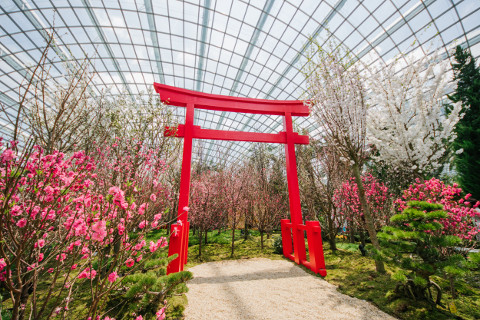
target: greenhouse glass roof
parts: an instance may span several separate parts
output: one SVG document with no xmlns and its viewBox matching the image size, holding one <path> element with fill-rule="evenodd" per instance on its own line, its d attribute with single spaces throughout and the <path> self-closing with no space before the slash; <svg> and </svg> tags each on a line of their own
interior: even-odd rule
<svg viewBox="0 0 480 320">
<path fill-rule="evenodd" d="M 2 0 L 0 6 L 0 101 L 12 111 L 17 107 L 18 89 L 23 79 L 29 76 L 29 69 L 39 58 L 45 43 L 45 29 L 55 28 L 55 58 L 48 59 L 54 74 L 61 74 L 65 65 L 78 63 L 86 56 L 91 57 L 91 70 L 97 74 L 90 88 L 94 93 L 110 86 L 113 93 L 127 92 L 132 96 L 152 89 L 153 81 L 165 84 L 208 93 L 254 98 L 287 100 L 302 98 L 305 85 L 302 71 L 313 38 L 322 44 L 333 39 L 347 48 L 356 59 L 374 58 L 386 63 L 400 53 L 411 54 L 421 51 L 427 54 L 441 48 L 442 58 L 448 58 L 450 49 L 459 44 L 470 48 L 474 56 L 480 56 L 480 2 L 476 0 L 455 1 L 451 0 L 324 0 L 244 0 L 47 0 Z M 254 115 L 207 111 L 196 111 L 195 124 L 207 128 L 248 131 L 275 132 L 282 130 L 282 119 L 277 116 Z M 227 154 L 232 161 L 243 158 L 249 151 L 249 142 L 204 141 L 201 148 L 203 161 L 214 161 L 219 154 Z M 296 118 L 296 127 L 308 129 L 315 136 L 315 122 L 310 118 Z M 0 129 L 6 137 L 11 131 L 2 113 Z M 181 122 L 183 108 L 178 108 Z"/>
</svg>

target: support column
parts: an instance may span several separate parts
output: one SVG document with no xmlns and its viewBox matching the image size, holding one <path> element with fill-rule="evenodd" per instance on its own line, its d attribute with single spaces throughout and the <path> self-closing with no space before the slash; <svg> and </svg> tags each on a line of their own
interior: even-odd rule
<svg viewBox="0 0 480 320">
<path fill-rule="evenodd" d="M 304 231 L 299 229 L 298 226 L 303 223 L 301 208 L 299 187 L 296 161 L 293 125 L 292 120 L 291 112 L 286 112 L 284 118 L 284 129 L 286 133 L 286 142 L 285 146 L 286 158 L 286 166 L 288 186 L 289 196 L 289 204 L 292 227 L 292 232 L 295 262 L 300 265 L 306 258 Z"/>
<path fill-rule="evenodd" d="M 175 253 L 179 254 L 177 258 L 170 262 L 169 269 L 172 273 L 174 272 L 183 271 L 183 268 L 188 258 L 188 237 L 189 233 L 188 212 L 183 209 L 184 207 L 188 207 L 189 203 L 191 172 L 192 145 L 193 141 L 194 109 L 194 104 L 188 103 L 186 107 L 185 132 L 184 137 L 183 153 L 181 173 L 180 188 L 177 219 L 182 221 L 182 228 L 179 252 L 169 252 L 169 256 Z"/>
</svg>

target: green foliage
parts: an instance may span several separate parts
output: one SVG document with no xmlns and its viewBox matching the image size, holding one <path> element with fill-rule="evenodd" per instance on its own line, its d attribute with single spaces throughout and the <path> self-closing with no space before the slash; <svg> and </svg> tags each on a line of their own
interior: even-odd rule
<svg viewBox="0 0 480 320">
<path fill-rule="evenodd" d="M 458 81 L 456 91 L 449 98 L 454 102 L 461 102 L 464 115 L 455 128 L 457 138 L 454 143 L 454 149 L 464 151 L 456 155 L 455 162 L 456 170 L 458 174 L 460 184 L 463 190 L 473 195 L 475 199 L 480 199 L 480 68 L 476 66 L 475 60 L 469 51 L 458 46 L 456 47 L 455 56 L 456 63 L 452 64 L 454 74 L 454 78 Z"/>
<path fill-rule="evenodd" d="M 392 225 L 384 228 L 378 236 L 382 244 L 381 256 L 386 260 L 397 264 L 401 269 L 395 273 L 393 279 L 402 282 L 414 298 L 428 298 L 422 295 L 426 292 L 426 286 L 431 284 L 430 276 L 435 275 L 447 275 L 452 279 L 464 275 L 467 270 L 465 258 L 454 249 L 461 243 L 461 239 L 456 236 L 442 234 L 443 225 L 436 221 L 446 217 L 447 213 L 442 210 L 442 205 L 420 201 L 411 201 L 403 212 L 395 215 L 391 219 Z"/>
<path fill-rule="evenodd" d="M 3 307 L 3 297 L 1 293 L 0 296 L 0 319 L 3 320 L 10 320 L 12 316 L 11 312 L 8 310 L 4 310 Z M 0 289 L 3 289 L 3 286 L 1 286 Z"/>
<path fill-rule="evenodd" d="M 479 267 L 480 265 L 480 253 L 471 253 L 469 256 L 470 259 L 472 263 L 477 264 Z"/>
<path fill-rule="evenodd" d="M 10 320 L 12 316 L 11 312 L 7 310 L 1 310 L 1 319 L 4 320 Z"/>
<path fill-rule="evenodd" d="M 235 255 L 231 258 L 231 230 L 225 230 L 219 233 L 216 230 L 208 233 L 209 242 L 202 249 L 202 256 L 198 258 L 198 241 L 194 235 L 190 234 L 189 241 L 189 253 L 187 267 L 191 267 L 200 263 L 213 261 L 250 258 L 257 257 L 262 257 L 272 259 L 282 259 L 284 256 L 274 253 L 273 243 L 274 243 L 276 237 L 281 237 L 278 232 L 273 232 L 273 239 L 265 241 L 264 249 L 261 248 L 261 243 L 260 234 L 257 230 L 249 229 L 250 235 L 246 241 L 242 236 L 241 238 L 240 230 L 235 230 Z"/>
<path fill-rule="evenodd" d="M 399 282 L 406 283 L 409 272 L 399 268 L 396 263 L 386 263 L 387 275 L 380 275 L 376 273 L 371 256 L 361 256 L 359 250 L 352 245 L 352 250 L 347 250 L 351 244 L 341 242 L 337 245 L 338 249 L 335 254 L 330 252 L 328 243 L 324 243 L 326 265 L 328 273 L 324 280 L 337 286 L 339 291 L 350 296 L 369 301 L 380 309 L 398 319 L 411 320 L 449 320 L 457 318 L 473 320 L 480 319 L 480 291 L 476 282 L 472 280 L 471 282 L 460 281 L 456 282 L 457 296 L 455 303 L 458 312 L 454 314 L 439 308 L 433 308 L 424 300 L 415 301 L 399 295 L 395 289 Z M 442 301 L 451 302 L 452 298 L 449 290 L 449 281 L 443 276 L 435 276 L 431 278 L 443 288 Z M 478 279 L 479 274 L 476 272 L 465 279 Z"/>
<path fill-rule="evenodd" d="M 357 243 L 338 242 L 337 241 L 336 246 L 337 248 L 348 251 L 352 252 L 356 252 L 356 253 L 360 252 L 359 249 L 358 243 Z M 368 249 L 371 250 L 372 248 L 370 245 Z"/>
<path fill-rule="evenodd" d="M 283 246 L 282 239 L 281 235 L 276 237 L 275 236 L 273 245 L 274 249 L 274 253 L 281 254 L 283 254 Z"/>
<path fill-rule="evenodd" d="M 166 267 L 169 261 L 176 257 L 167 258 L 163 255 L 158 254 L 147 261 L 144 266 L 144 272 L 132 274 L 125 277 L 122 281 L 122 285 L 126 290 L 123 294 L 115 296 L 111 296 L 108 304 L 113 310 L 110 314 L 115 317 L 121 319 L 123 315 L 127 315 L 135 312 L 142 315 L 153 318 L 157 310 L 165 305 L 165 300 L 175 295 L 183 294 L 189 290 L 184 283 L 193 277 L 192 272 L 184 271 L 166 275 Z"/>
</svg>

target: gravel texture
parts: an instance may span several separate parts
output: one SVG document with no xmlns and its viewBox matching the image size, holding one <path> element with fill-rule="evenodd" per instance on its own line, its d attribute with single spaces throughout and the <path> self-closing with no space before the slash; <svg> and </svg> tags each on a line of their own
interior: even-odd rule
<svg viewBox="0 0 480 320">
<path fill-rule="evenodd" d="M 241 319 L 340 319 L 344 320 L 351 319 L 395 319 L 366 301 L 350 297 L 337 291 L 335 286 L 318 277 L 309 274 L 293 263 L 285 260 L 272 260 L 262 258 L 237 260 L 204 263 L 189 269 L 195 277 L 188 282 L 189 292 L 187 293 L 188 303 L 185 314 L 187 320 L 214 319 L 228 320 Z"/>
</svg>

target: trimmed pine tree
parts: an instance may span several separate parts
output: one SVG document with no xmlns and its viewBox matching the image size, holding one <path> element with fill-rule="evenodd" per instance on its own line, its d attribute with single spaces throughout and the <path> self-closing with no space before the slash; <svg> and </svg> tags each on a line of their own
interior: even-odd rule
<svg viewBox="0 0 480 320">
<path fill-rule="evenodd" d="M 386 260 L 392 262 L 401 269 L 392 276 L 401 283 L 397 284 L 396 292 L 417 300 L 426 300 L 435 304 L 441 304 L 442 289 L 436 283 L 432 281 L 431 276 L 436 275 L 453 277 L 463 274 L 466 270 L 466 259 L 454 248 L 461 244 L 461 239 L 456 236 L 442 234 L 443 225 L 438 220 L 448 217 L 442 205 L 420 201 L 410 201 L 404 211 L 391 217 L 392 226 L 386 226 L 378 235 L 382 245 L 381 257 Z"/>
<path fill-rule="evenodd" d="M 166 275 L 166 269 L 169 262 L 177 257 L 177 255 L 167 257 L 165 252 L 157 251 L 145 262 L 141 270 L 124 278 L 121 284 L 122 290 L 110 293 L 107 304 L 108 314 L 118 319 L 136 319 L 138 314 L 143 315 L 144 319 L 162 318 L 155 315 L 160 309 L 165 310 L 172 296 L 179 296 L 188 291 L 186 284 L 188 280 L 192 279 L 193 275 L 190 271 L 182 271 Z M 167 314 L 167 318 L 180 318 L 183 312 L 184 306 L 180 304 L 176 306 L 168 306 Z"/>
</svg>

